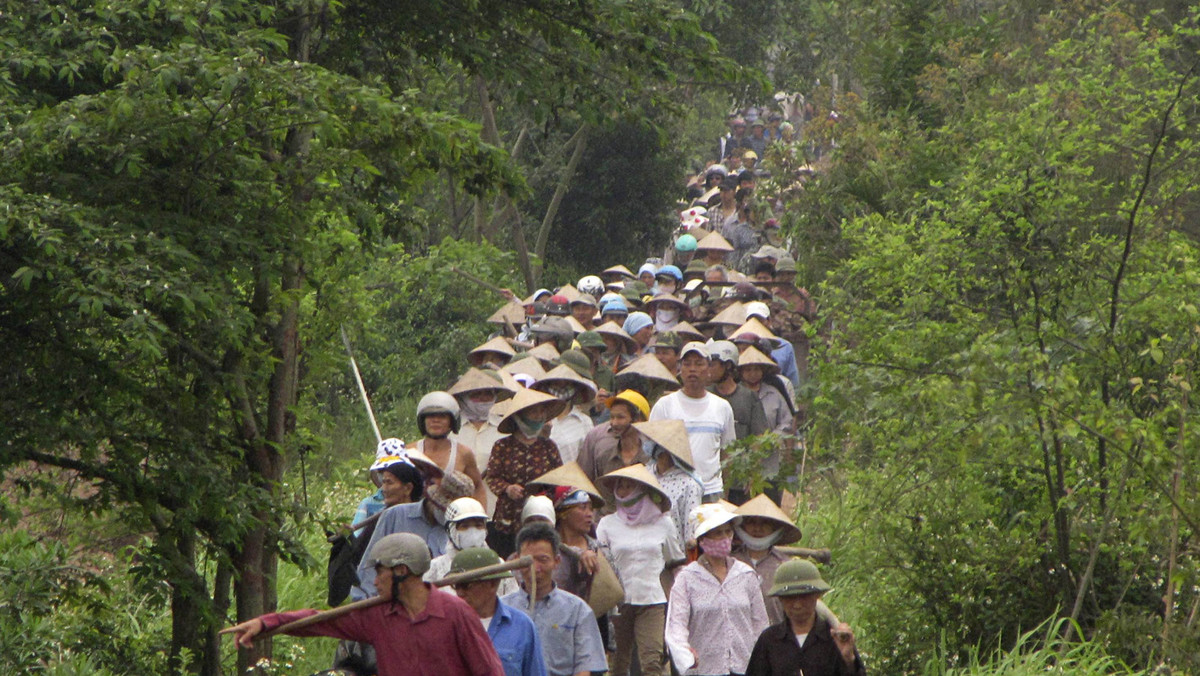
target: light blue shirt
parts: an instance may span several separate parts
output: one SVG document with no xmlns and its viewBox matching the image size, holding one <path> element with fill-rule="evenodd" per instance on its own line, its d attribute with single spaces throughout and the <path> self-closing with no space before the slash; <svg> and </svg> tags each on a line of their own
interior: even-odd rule
<svg viewBox="0 0 1200 676">
<path fill-rule="evenodd" d="M 355 526 L 382 510 L 385 506 L 382 489 L 378 489 L 374 494 L 363 499 L 359 504 L 352 521 L 352 526 Z M 356 537 L 361 537 L 363 529 L 356 529 L 354 533 Z"/>
<path fill-rule="evenodd" d="M 385 536 L 396 533 L 412 533 L 424 539 L 431 551 L 431 558 L 440 556 L 446 551 L 448 536 L 444 526 L 428 524 L 422 512 L 424 499 L 417 502 L 396 505 L 387 509 L 379 518 L 365 553 L 357 569 L 360 585 L 351 589 L 351 598 L 358 600 L 378 595 L 374 585 L 375 571 L 370 558 L 371 552 L 377 542 Z"/>
<path fill-rule="evenodd" d="M 799 379 L 799 375 L 793 345 L 788 341 L 782 338 L 778 338 L 780 347 L 772 351 L 770 355 L 777 363 L 783 376 L 787 377 L 792 382 L 793 386 L 798 388 L 800 384 Z"/>
<path fill-rule="evenodd" d="M 583 599 L 555 587 L 550 593 L 537 602 L 532 617 L 538 631 L 548 674 L 552 676 L 568 676 L 582 671 L 599 672 L 607 671 L 608 667 L 598 625 L 591 609 Z M 529 614 L 529 594 L 522 590 L 504 596 L 501 600 L 513 608 Z"/>
<path fill-rule="evenodd" d="M 528 616 L 498 600 L 495 612 L 489 624 L 487 632 L 501 660 L 506 676 L 546 676 L 546 669 L 541 644 L 536 626 Z"/>
</svg>

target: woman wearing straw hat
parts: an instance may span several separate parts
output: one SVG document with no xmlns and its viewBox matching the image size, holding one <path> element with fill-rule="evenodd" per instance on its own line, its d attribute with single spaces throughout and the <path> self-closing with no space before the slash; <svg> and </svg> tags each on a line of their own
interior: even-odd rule
<svg viewBox="0 0 1200 676">
<path fill-rule="evenodd" d="M 801 531 L 768 495 L 759 495 L 736 509 L 736 513 L 743 519 L 735 528 L 736 539 L 733 557 L 752 567 L 758 576 L 771 624 L 776 624 L 784 619 L 783 607 L 777 598 L 767 595 L 773 585 L 778 567 L 793 558 L 779 551 L 777 547 L 798 542 L 801 538 Z M 837 623 L 837 617 L 822 601 L 818 606 L 818 612 L 833 625 Z"/>
<path fill-rule="evenodd" d="M 685 675 L 711 675 L 744 674 L 755 640 L 769 624 L 757 576 L 750 567 L 730 556 L 734 524 L 740 518 L 725 505 L 718 503 L 702 504 L 692 512 L 693 529 L 702 553 L 698 560 L 689 564 L 678 573 L 671 591 L 667 615 L 666 642 L 676 668 Z"/>
<path fill-rule="evenodd" d="M 660 293 L 652 298 L 646 305 L 647 311 L 654 321 L 654 332 L 660 332 L 671 331 L 686 315 L 690 307 L 684 300 L 672 294 Z"/>
<path fill-rule="evenodd" d="M 601 363 L 615 373 L 619 371 L 635 359 L 635 355 L 638 350 L 638 343 L 619 325 L 614 322 L 609 321 L 597 328 L 596 331 L 605 343 L 607 348 L 600 358 Z"/>
<path fill-rule="evenodd" d="M 558 447 L 561 458 L 564 463 L 574 461 L 578 455 L 581 444 L 594 425 L 591 417 L 587 410 L 594 401 L 597 389 L 593 382 L 581 376 L 573 369 L 564 363 L 553 369 L 533 385 L 533 389 L 547 393 L 567 403 L 560 414 L 548 422 L 550 429 L 549 437 Z"/>
<path fill-rule="evenodd" d="M 694 472 L 693 462 L 685 424 L 680 420 L 658 420 L 633 424 L 640 435 L 652 444 L 651 459 L 648 467 L 672 502 L 671 515 L 676 527 L 678 536 L 685 549 L 690 549 L 694 546 L 689 517 L 692 510 L 702 503 L 703 485 Z"/>
<path fill-rule="evenodd" d="M 632 425 L 636 422 L 646 420 L 649 414 L 649 403 L 641 394 L 632 390 L 623 390 L 606 403 L 610 411 L 609 421 L 591 428 L 581 444 L 577 462 L 588 479 L 594 482 L 601 476 L 618 469 L 635 464 L 643 464 L 651 459 L 643 450 L 640 437 Z M 605 505 L 601 515 L 612 513 L 615 509 L 611 493 L 601 486 Z"/>
<path fill-rule="evenodd" d="M 498 425 L 499 432 L 510 434 L 497 441 L 493 447 L 483 478 L 497 498 L 493 519 L 489 527 L 489 545 L 503 557 L 513 553 L 515 532 L 519 526 L 520 513 L 526 497 L 525 484 L 563 463 L 555 443 L 540 435 L 547 421 L 555 416 L 566 406 L 566 402 L 538 391 L 526 389 L 519 392 L 508 404 L 505 415 Z"/>
<path fill-rule="evenodd" d="M 623 582 L 625 596 L 613 621 L 616 649 L 610 666 L 613 676 L 625 676 L 628 672 L 636 648 L 643 675 L 652 676 L 662 673 L 662 655 L 667 599 L 659 576 L 671 565 L 683 562 L 685 557 L 674 523 L 666 513 L 670 510 L 670 500 L 646 466 L 638 464 L 620 469 L 600 477 L 600 483 L 610 489 L 616 502 L 616 512 L 602 518 L 597 528 L 597 540 Z"/>
<path fill-rule="evenodd" d="M 492 447 L 503 435 L 489 416 L 497 402 L 510 398 L 514 392 L 505 385 L 504 378 L 499 371 L 470 368 L 448 391 L 459 403 L 462 418 L 460 428 L 454 436 L 461 445 L 473 450 L 477 467 L 486 468 Z M 486 501 L 482 501 L 489 514 L 494 510 L 496 497 L 487 486 L 483 481 Z"/>
</svg>

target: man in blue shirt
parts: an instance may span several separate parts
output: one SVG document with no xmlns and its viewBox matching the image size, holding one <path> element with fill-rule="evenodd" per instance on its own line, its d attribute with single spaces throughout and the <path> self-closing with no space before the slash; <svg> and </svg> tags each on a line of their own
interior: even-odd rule
<svg viewBox="0 0 1200 676">
<path fill-rule="evenodd" d="M 583 599 L 557 588 L 553 583 L 552 575 L 561 561 L 559 550 L 561 541 L 555 529 L 547 523 L 535 522 L 520 529 L 516 540 L 518 556 L 532 556 L 538 598 L 531 601 L 528 587 L 501 598 L 504 603 L 531 616 L 537 628 L 543 651 L 547 672 L 551 676 L 578 676 L 607 671 L 608 667 L 598 625 L 590 607 Z"/>
<path fill-rule="evenodd" d="M 506 676 L 547 676 L 541 646 L 536 627 L 528 616 L 504 604 L 496 595 L 501 579 L 513 577 L 511 572 L 501 572 L 479 578 L 473 581 L 456 584 L 454 589 L 458 596 L 468 603 L 479 616 L 501 660 Z M 450 574 L 461 573 L 501 563 L 500 557 L 487 547 L 465 548 L 455 555 L 451 565 Z"/>
</svg>

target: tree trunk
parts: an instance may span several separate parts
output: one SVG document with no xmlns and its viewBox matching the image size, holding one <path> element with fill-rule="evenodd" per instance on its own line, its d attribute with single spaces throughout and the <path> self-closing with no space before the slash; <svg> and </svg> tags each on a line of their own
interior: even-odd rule
<svg viewBox="0 0 1200 676">
<path fill-rule="evenodd" d="M 541 274 L 544 268 L 543 262 L 550 230 L 554 219 L 565 195 L 586 148 L 588 131 L 588 126 L 585 122 L 571 139 L 574 144 L 574 149 L 566 167 L 559 181 L 554 194 L 548 206 L 535 242 L 535 251 L 538 261 L 533 280 L 533 287 L 540 283 Z"/>
</svg>

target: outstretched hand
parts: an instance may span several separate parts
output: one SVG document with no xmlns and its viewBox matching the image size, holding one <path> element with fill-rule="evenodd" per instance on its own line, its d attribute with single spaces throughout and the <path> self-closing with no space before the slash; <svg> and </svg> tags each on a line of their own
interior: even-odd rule
<svg viewBox="0 0 1200 676">
<path fill-rule="evenodd" d="M 263 631 L 264 627 L 263 621 L 259 618 L 254 618 L 247 621 L 221 630 L 218 634 L 226 634 L 231 633 L 235 635 L 235 644 L 244 648 L 251 648 L 255 637 Z"/>
</svg>

